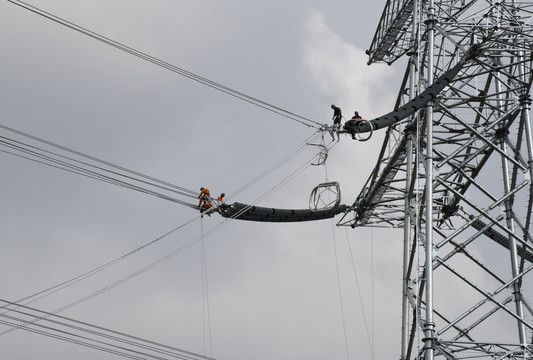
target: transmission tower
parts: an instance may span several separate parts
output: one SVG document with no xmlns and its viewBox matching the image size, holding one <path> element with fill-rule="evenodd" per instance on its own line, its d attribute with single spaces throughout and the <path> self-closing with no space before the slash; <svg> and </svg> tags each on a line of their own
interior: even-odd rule
<svg viewBox="0 0 533 360">
<path fill-rule="evenodd" d="M 450 69 L 474 46 L 477 54 L 461 68 L 448 85 L 413 115 L 390 126 L 376 165 L 361 193 L 339 222 L 341 226 L 384 226 L 404 229 L 401 359 L 442 357 L 448 359 L 482 358 L 501 359 L 533 359 L 533 241 L 529 232 L 533 202 L 532 174 L 533 170 L 533 143 L 529 112 L 531 103 L 529 94 L 532 81 L 533 19 L 533 3 L 485 0 L 388 0 L 368 54 L 370 63 L 381 62 L 392 63 L 399 59 L 408 59 L 407 67 L 395 106 L 400 109 L 425 90 Z"/>
</svg>

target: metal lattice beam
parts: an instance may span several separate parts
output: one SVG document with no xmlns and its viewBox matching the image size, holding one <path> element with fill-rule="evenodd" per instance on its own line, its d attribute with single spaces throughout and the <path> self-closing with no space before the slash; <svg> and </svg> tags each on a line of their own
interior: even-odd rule
<svg viewBox="0 0 533 360">
<path fill-rule="evenodd" d="M 404 269 L 402 359 L 442 357 L 448 359 L 480 358 L 485 359 L 533 359 L 533 307 L 531 303 L 533 278 L 533 243 L 529 231 L 533 210 L 533 135 L 530 122 L 530 90 L 533 79 L 533 4 L 513 1 L 450 0 L 446 1 L 391 0 L 387 3 L 369 53 L 370 62 L 381 61 L 392 62 L 407 53 L 410 59 L 405 79 L 399 92 L 398 109 L 431 87 L 433 78 L 437 79 L 458 63 L 465 52 L 476 43 L 482 48 L 473 61 L 468 62 L 447 86 L 413 115 L 390 126 L 376 167 L 356 200 L 339 222 L 338 226 L 384 226 L 404 229 Z M 425 264 L 416 265 L 422 254 L 426 255 Z"/>
</svg>

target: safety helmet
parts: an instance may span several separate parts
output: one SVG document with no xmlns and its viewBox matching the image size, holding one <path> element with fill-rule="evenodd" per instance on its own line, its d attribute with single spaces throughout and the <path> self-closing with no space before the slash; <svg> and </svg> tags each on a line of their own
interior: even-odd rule
<svg viewBox="0 0 533 360">
<path fill-rule="evenodd" d="M 201 191 L 205 188 L 201 187 L 200 190 Z"/>
<path fill-rule="evenodd" d="M 358 111 L 354 111 L 356 112 L 353 114 L 358 115 L 359 114 Z"/>
<path fill-rule="evenodd" d="M 332 104 L 331 107 L 333 110 L 335 108 L 335 104 Z"/>
<path fill-rule="evenodd" d="M 225 195 L 225 193 L 223 193 L 222 192 L 221 197 L 224 197 Z"/>
</svg>

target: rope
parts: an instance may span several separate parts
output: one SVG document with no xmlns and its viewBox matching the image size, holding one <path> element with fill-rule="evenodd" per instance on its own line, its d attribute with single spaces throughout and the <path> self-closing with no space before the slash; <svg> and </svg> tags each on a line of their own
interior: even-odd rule
<svg viewBox="0 0 533 360">
<path fill-rule="evenodd" d="M 345 316 L 341 282 L 340 277 L 339 264 L 337 248 L 336 244 L 335 227 L 334 223 L 333 218 L 330 220 L 330 224 L 332 232 L 332 240 L 335 258 L 336 273 L 339 296 L 341 314 L 343 330 L 345 350 L 346 354 L 346 359 L 349 360 L 349 349 L 347 337 L 347 333 Z M 324 163 L 325 177 L 325 183 L 329 182 L 328 178 L 327 167 Z M 331 202 L 331 194 L 329 191 L 327 194 L 328 198 L 328 202 Z M 322 138 L 323 141 L 323 135 Z"/>
<path fill-rule="evenodd" d="M 371 337 L 368 325 L 368 323 L 364 306 L 361 293 L 359 282 L 355 265 L 355 256 L 352 250 L 348 232 L 346 226 L 345 228 L 346 240 L 348 247 L 352 265 L 354 276 L 356 283 L 356 287 L 358 295 L 364 322 L 368 341 L 370 350 L 371 351 L 372 359 L 374 359 L 374 355 L 373 336 Z"/>
<path fill-rule="evenodd" d="M 203 221 L 203 215 L 200 220 L 201 230 L 201 256 L 202 278 L 202 303 L 203 325 L 203 354 L 206 355 L 206 343 L 210 344 L 209 345 L 210 356 L 213 357 L 212 341 L 211 322 L 210 309 L 209 292 L 208 283 L 207 266 L 205 242 L 204 230 Z M 206 328 L 206 323 L 207 325 L 207 331 Z"/>
<path fill-rule="evenodd" d="M 343 299 L 342 293 L 342 289 L 340 277 L 339 264 L 334 227 L 334 222 L 332 218 L 331 222 L 332 236 L 332 240 L 335 258 L 335 262 L 338 288 L 340 305 L 341 314 L 343 331 L 346 356 L 345 358 L 349 360 L 349 350 L 347 336 L 346 324 Z"/>
</svg>

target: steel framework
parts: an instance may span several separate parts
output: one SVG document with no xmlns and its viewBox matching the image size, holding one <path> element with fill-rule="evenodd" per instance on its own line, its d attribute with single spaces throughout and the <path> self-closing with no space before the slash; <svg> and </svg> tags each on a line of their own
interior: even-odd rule
<svg viewBox="0 0 533 360">
<path fill-rule="evenodd" d="M 533 137 L 530 121 L 530 89 L 532 81 L 533 19 L 533 3 L 485 0 L 388 0 L 368 54 L 370 62 L 393 62 L 404 56 L 408 56 L 408 64 L 396 104 L 397 109 L 407 103 L 431 85 L 437 77 L 453 67 L 468 49 L 478 43 L 481 49 L 473 61 L 468 62 L 450 84 L 414 115 L 389 127 L 377 164 L 357 199 L 339 221 L 339 226 L 385 226 L 403 228 L 404 254 L 401 359 L 444 357 L 448 359 L 482 358 L 501 359 L 533 359 L 533 241 L 529 232 L 533 207 Z"/>
</svg>

